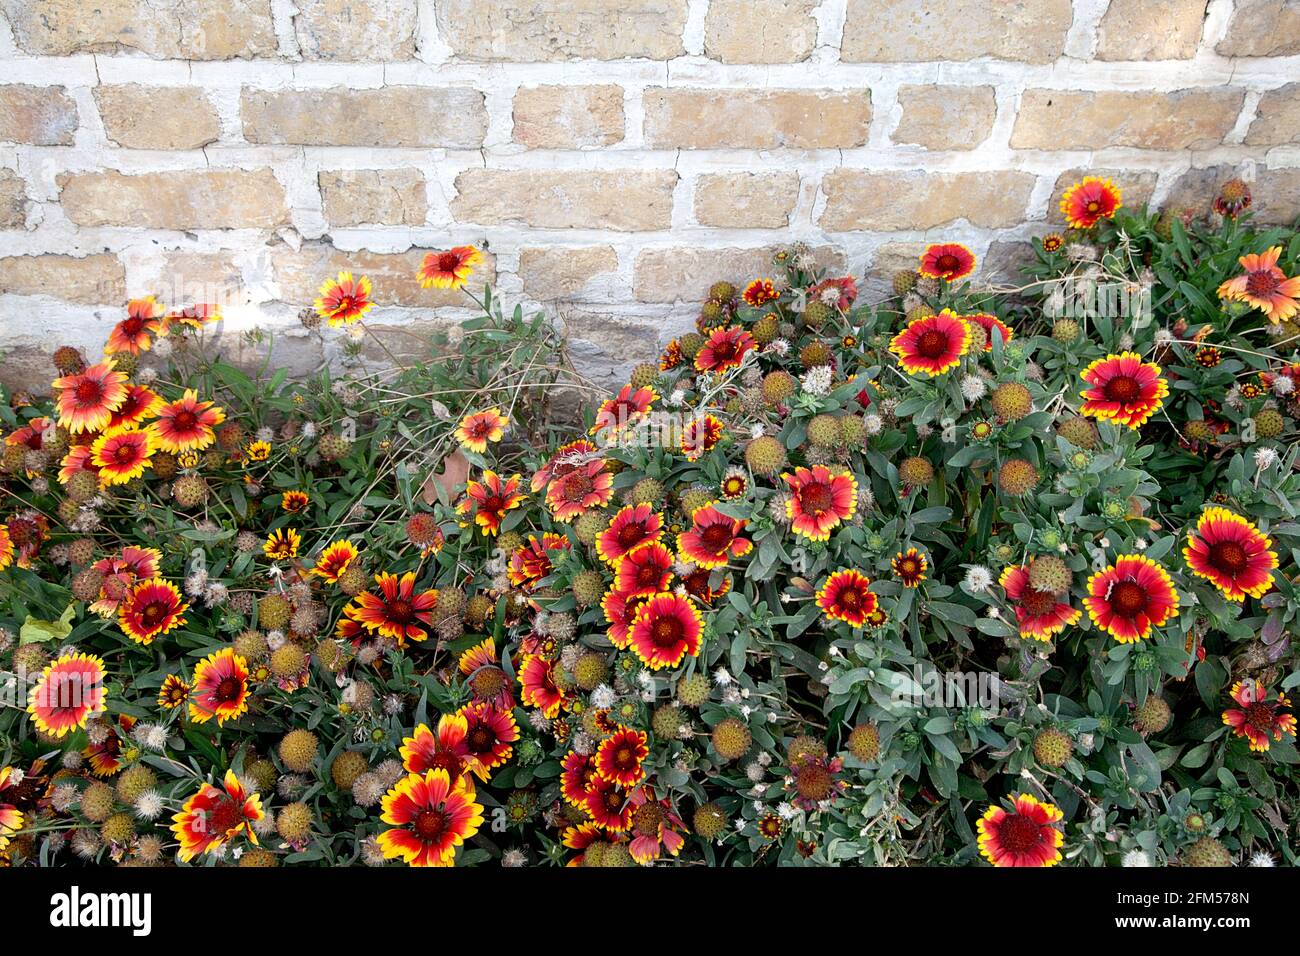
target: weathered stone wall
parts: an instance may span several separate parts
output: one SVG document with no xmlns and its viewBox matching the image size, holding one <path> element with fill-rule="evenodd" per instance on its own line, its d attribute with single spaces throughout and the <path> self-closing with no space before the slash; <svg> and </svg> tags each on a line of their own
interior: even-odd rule
<svg viewBox="0 0 1300 956">
<path fill-rule="evenodd" d="M 217 299 L 232 331 L 257 325 L 276 332 L 275 363 L 306 369 L 338 348 L 305 334 L 294 318 L 325 277 L 345 265 L 373 277 L 379 304 L 371 325 L 420 331 L 464 317 L 462 296 L 421 290 L 413 277 L 420 250 L 470 242 L 488 247 L 487 278 L 507 297 L 547 305 L 568 323 L 580 359 L 612 378 L 693 318 L 694 304 L 711 280 L 763 274 L 773 245 L 803 238 L 857 274 L 887 275 L 936 237 L 971 244 L 988 279 L 1002 278 L 1027 237 L 1053 228 L 1060 191 L 1084 169 L 1115 176 L 1130 203 L 1202 200 L 1230 173 L 1252 179 L 1261 217 L 1288 221 L 1300 213 L 1300 0 L 562 0 L 0 0 L 0 340 L 6 381 L 46 383 L 48 347 L 66 340 L 97 350 L 127 297 L 152 293 L 170 304 Z M 387 344 L 407 348 L 413 338 L 392 331 Z"/>
</svg>

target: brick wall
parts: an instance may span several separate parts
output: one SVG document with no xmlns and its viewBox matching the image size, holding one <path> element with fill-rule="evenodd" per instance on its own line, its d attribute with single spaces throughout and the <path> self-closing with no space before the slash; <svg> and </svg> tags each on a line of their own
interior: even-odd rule
<svg viewBox="0 0 1300 956">
<path fill-rule="evenodd" d="M 596 373 L 615 377 L 694 317 L 694 303 L 712 280 L 762 274 L 771 246 L 800 237 L 855 273 L 885 278 L 931 238 L 955 238 L 973 246 L 988 280 L 1005 279 L 1026 238 L 1053 228 L 1060 191 L 1082 169 L 1115 175 L 1129 203 L 1202 200 L 1231 172 L 1252 180 L 1261 217 L 1286 221 L 1300 213 L 1300 0 L 588 0 L 18 0 L 0 0 L 0 337 L 6 381 L 47 382 L 47 347 L 65 339 L 97 350 L 128 295 L 157 294 L 167 303 L 219 298 L 230 327 L 275 330 L 275 363 L 303 370 L 335 355 L 339 340 L 309 337 L 294 319 L 324 277 L 346 264 L 373 277 L 378 291 L 373 326 L 422 331 L 465 317 L 459 296 L 420 289 L 413 276 L 420 250 L 470 242 L 490 248 L 487 274 L 506 296 L 548 305 L 569 324 L 578 356 Z M 412 338 L 392 330 L 387 345 L 408 348 Z M 257 351 L 228 335 L 229 346 L 251 359 Z"/>
</svg>

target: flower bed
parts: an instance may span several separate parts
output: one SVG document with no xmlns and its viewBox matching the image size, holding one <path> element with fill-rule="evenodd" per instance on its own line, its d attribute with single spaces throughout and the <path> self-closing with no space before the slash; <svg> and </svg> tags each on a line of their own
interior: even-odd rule
<svg viewBox="0 0 1300 956">
<path fill-rule="evenodd" d="M 506 316 L 488 290 L 459 350 L 427 365 L 297 381 L 243 374 L 205 345 L 213 311 L 133 300 L 101 360 L 58 349 L 52 402 L 9 395 L 0 519 L 0 659 L 15 689 L 0 716 L 0 850 L 12 864 L 503 864 L 784 864 L 1205 865 L 1293 863 L 1299 787 L 1290 691 L 1296 684 L 1296 448 L 1299 236 L 1252 227 L 1246 185 L 1226 183 L 1213 209 L 1129 213 L 1115 184 L 1088 177 L 1062 199 L 1071 231 L 1040 238 L 1015 295 L 972 288 L 975 257 L 958 243 L 933 244 L 883 303 L 865 304 L 852 277 L 824 276 L 802 246 L 778 253 L 768 276 L 714 284 L 696 322 L 615 394 L 584 403 L 581 423 L 555 416 L 547 398 L 585 390 L 542 317 Z M 365 334 L 371 282 L 346 273 L 326 282 L 304 321 L 319 334 Z M 426 256 L 421 282 L 467 289 L 478 251 L 467 247 Z"/>
</svg>

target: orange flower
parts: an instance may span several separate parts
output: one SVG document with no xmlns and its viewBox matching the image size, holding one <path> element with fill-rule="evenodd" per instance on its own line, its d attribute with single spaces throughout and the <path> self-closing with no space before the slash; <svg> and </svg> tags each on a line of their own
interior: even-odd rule
<svg viewBox="0 0 1300 956">
<path fill-rule="evenodd" d="M 431 769 L 437 768 L 446 772 L 452 784 L 457 782 L 464 773 L 472 767 L 475 761 L 470 755 L 466 743 L 468 723 L 464 714 L 442 714 L 438 720 L 436 732 L 424 723 L 417 725 L 410 737 L 405 737 L 399 751 L 403 766 L 409 773 L 422 774 Z"/>
<path fill-rule="evenodd" d="M 976 258 L 969 248 L 957 243 L 929 244 L 921 256 L 918 271 L 922 276 L 935 279 L 944 279 L 950 282 L 955 282 L 972 274 L 976 265 Z"/>
<path fill-rule="evenodd" d="M 365 276 L 355 280 L 351 272 L 341 271 L 335 280 L 326 280 L 321 286 L 314 304 L 317 314 L 332 326 L 349 325 L 357 321 L 374 306 L 370 298 L 372 290 L 370 279 Z"/>
<path fill-rule="evenodd" d="M 0 802 L 0 853 L 10 844 L 10 838 L 21 830 L 24 820 L 24 814 L 13 804 Z M 9 766 L 0 767 L 0 796 L 14 785 L 13 768 Z"/>
<path fill-rule="evenodd" d="M 529 535 L 526 543 L 518 548 L 511 556 L 507 570 L 508 577 L 512 584 L 526 591 L 534 587 L 554 569 L 548 552 L 556 550 L 567 550 L 572 547 L 568 537 L 546 531 L 539 540 L 535 535 Z"/>
<path fill-rule="evenodd" d="M 311 498 L 307 492 L 298 490 L 283 491 L 281 505 L 282 509 L 288 513 L 295 514 L 303 512 L 308 506 Z"/>
<path fill-rule="evenodd" d="M 733 368 L 739 367 L 743 363 L 745 355 L 757 347 L 757 342 L 749 332 L 737 326 L 714 329 L 695 356 L 695 367 L 697 371 L 714 373 L 720 375 Z"/>
<path fill-rule="evenodd" d="M 817 603 L 828 619 L 842 621 L 856 627 L 863 627 L 869 615 L 876 611 L 878 606 L 877 596 L 869 590 L 870 579 L 856 570 L 850 569 L 841 569 L 830 575 L 817 595 Z"/>
<path fill-rule="evenodd" d="M 110 332 L 105 349 L 105 354 L 126 353 L 137 355 L 149 350 L 152 344 L 151 335 L 158 332 L 160 328 L 159 320 L 165 311 L 152 295 L 144 298 L 129 300 L 127 307 L 128 317 L 118 323 Z"/>
<path fill-rule="evenodd" d="M 1081 379 L 1091 387 L 1080 393 L 1084 400 L 1080 414 L 1137 429 L 1162 407 L 1163 400 L 1169 393 L 1168 383 L 1160 375 L 1161 369 L 1159 365 L 1143 362 L 1137 353 L 1126 352 L 1094 361 L 1081 374 Z"/>
<path fill-rule="evenodd" d="M 631 645 L 638 658 L 648 667 L 654 670 L 678 666 L 684 658 L 697 656 L 700 650 L 703 621 L 699 611 L 689 599 L 679 594 L 666 592 L 652 595 L 637 612 L 630 634 Z"/>
<path fill-rule="evenodd" d="M 970 330 L 966 323 L 951 310 L 946 309 L 937 315 L 926 316 L 913 320 L 891 340 L 889 350 L 898 356 L 900 365 L 910 374 L 936 376 L 956 367 L 969 348 Z"/>
<path fill-rule="evenodd" d="M 513 743 L 519 740 L 518 725 L 512 713 L 510 704 L 499 706 L 492 702 L 480 701 L 465 705 L 457 712 L 466 719 L 465 745 L 473 761 L 471 768 L 481 781 L 488 782 L 492 770 L 504 764 L 513 755 Z"/>
<path fill-rule="evenodd" d="M 546 502 L 556 520 L 568 523 L 591 509 L 603 507 L 613 498 L 613 475 L 606 470 L 604 459 L 594 459 L 565 470 L 549 482 L 546 493 Z"/>
<path fill-rule="evenodd" d="M 483 261 L 483 256 L 480 250 L 471 245 L 456 247 L 446 251 L 434 251 L 426 254 L 417 272 L 417 278 L 423 288 L 459 289 L 465 286 L 475 267 Z"/>
<path fill-rule="evenodd" d="M 1004 344 L 1012 339 L 1014 334 L 1010 328 L 996 316 L 988 313 L 976 313 L 959 316 L 965 321 L 979 326 L 985 331 L 985 343 L 982 351 L 991 352 L 993 348 L 994 330 L 997 329 L 1000 334 Z"/>
<path fill-rule="evenodd" d="M 222 789 L 207 783 L 202 784 L 198 792 L 186 800 L 180 812 L 173 817 L 172 831 L 181 845 L 177 856 L 183 862 L 189 862 L 202 853 L 214 853 L 231 840 L 244 833 L 254 845 L 258 842 L 252 825 L 262 820 L 265 815 L 259 794 L 246 791 L 233 771 L 228 769 L 225 774 Z"/>
<path fill-rule="evenodd" d="M 480 454 L 485 452 L 489 442 L 499 442 L 509 424 L 509 419 L 501 414 L 499 408 L 493 407 L 483 411 L 466 415 L 460 423 L 455 434 L 463 447 Z"/>
<path fill-rule="evenodd" d="M 15 557 L 15 547 L 6 525 L 0 524 L 0 571 L 3 571 L 12 565 Z"/>
<path fill-rule="evenodd" d="M 36 727 L 44 734 L 59 738 L 86 726 L 90 718 L 106 711 L 105 662 L 97 656 L 81 653 L 64 654 L 47 665 L 29 695 L 27 711 Z"/>
<path fill-rule="evenodd" d="M 660 541 L 663 531 L 663 519 L 650 503 L 643 503 L 636 505 L 628 505 L 619 510 L 610 521 L 608 528 L 597 537 L 595 545 L 598 556 L 609 565 L 616 566 L 625 555 L 644 545 Z"/>
<path fill-rule="evenodd" d="M 518 679 L 521 689 L 520 698 L 525 706 L 538 708 L 547 719 L 553 719 L 558 716 L 560 709 L 568 703 L 566 695 L 555 682 L 555 662 L 539 655 L 525 655 L 518 671 Z"/>
<path fill-rule="evenodd" d="M 157 699 L 159 706 L 168 710 L 172 710 L 184 704 L 189 698 L 191 691 L 191 686 L 174 673 L 166 677 L 161 685 Z"/>
<path fill-rule="evenodd" d="M 623 556 L 619 562 L 616 574 L 616 588 L 627 596 L 653 594 L 666 590 L 672 576 L 673 554 L 659 542 L 651 542 L 640 547 Z"/>
<path fill-rule="evenodd" d="M 1234 735 L 1248 740 L 1250 751 L 1267 752 L 1270 748 L 1270 733 L 1274 741 L 1281 741 L 1287 735 L 1295 736 L 1297 728 L 1296 717 L 1280 710 L 1291 705 L 1285 694 L 1279 694 L 1277 700 L 1271 702 L 1263 682 L 1250 679 L 1233 684 L 1230 696 L 1240 707 L 1226 709 L 1222 714 L 1223 723 L 1232 728 Z"/>
<path fill-rule="evenodd" d="M 1272 540 L 1261 533 L 1254 524 L 1224 508 L 1210 507 L 1201 514 L 1194 531 L 1189 532 L 1183 553 L 1188 566 L 1194 574 L 1211 582 L 1229 600 L 1242 602 L 1247 594 L 1259 599 L 1274 585 L 1272 571 L 1278 567 L 1278 554 L 1271 550 Z"/>
<path fill-rule="evenodd" d="M 74 434 L 85 432 L 100 432 L 109 425 L 113 413 L 123 405 L 128 395 L 126 374 L 114 370 L 114 361 L 110 359 L 75 374 L 54 379 L 53 386 L 59 393 L 56 399 L 59 423 Z"/>
<path fill-rule="evenodd" d="M 643 763 L 649 753 L 647 733 L 632 728 L 620 725 L 613 734 L 600 743 L 596 752 L 596 765 L 598 774 L 605 779 L 610 780 L 627 789 L 638 784 L 645 778 Z"/>
<path fill-rule="evenodd" d="M 759 278 L 749 283 L 743 293 L 744 301 L 752 307 L 756 308 L 760 307 L 768 302 L 776 300 L 779 296 L 771 279 Z"/>
<path fill-rule="evenodd" d="M 411 774 L 399 781 L 382 799 L 382 820 L 394 827 L 379 834 L 377 841 L 386 859 L 399 858 L 408 865 L 419 867 L 448 867 L 454 865 L 455 849 L 477 832 L 483 821 L 483 806 L 475 802 L 476 794 L 472 779 L 462 775 L 454 784 L 445 770 L 436 767 L 421 774 Z"/>
<path fill-rule="evenodd" d="M 340 577 L 347 569 L 360 552 L 349 540 L 341 539 L 331 543 L 321 552 L 310 572 L 330 583 L 337 583 Z"/>
<path fill-rule="evenodd" d="M 895 576 L 905 588 L 916 588 L 927 578 L 925 573 L 928 569 L 928 559 L 915 548 L 910 548 L 903 552 L 899 552 L 891 561 L 891 568 Z"/>
<path fill-rule="evenodd" d="M 681 450 L 688 460 L 695 461 L 714 448 L 722 438 L 724 430 L 723 422 L 711 414 L 693 418 L 684 425 L 681 441 Z"/>
<path fill-rule="evenodd" d="M 355 615 L 355 619 L 372 631 L 396 640 L 399 646 L 405 646 L 407 640 L 419 642 L 428 638 L 425 626 L 431 624 L 433 610 L 437 607 L 438 595 L 437 589 L 428 589 L 415 594 L 415 572 L 408 572 L 399 577 L 395 574 L 382 572 L 375 575 L 374 579 L 380 590 L 379 596 L 367 590 L 357 595 L 355 600 L 360 609 Z"/>
<path fill-rule="evenodd" d="M 1111 566 L 1090 577 L 1087 583 L 1088 596 L 1084 602 L 1093 623 L 1122 643 L 1132 643 L 1148 637 L 1154 627 L 1163 626 L 1170 618 L 1178 616 L 1178 597 L 1168 573 L 1152 560 L 1140 555 L 1119 555 Z"/>
<path fill-rule="evenodd" d="M 129 428 L 115 432 L 103 434 L 92 443 L 90 462 L 97 468 L 101 483 L 108 485 L 124 484 L 142 475 L 145 469 L 150 466 L 155 447 L 152 433 L 147 430 Z"/>
<path fill-rule="evenodd" d="M 179 590 L 175 586 L 161 578 L 156 577 L 141 581 L 132 587 L 118 609 L 119 626 L 126 635 L 138 644 L 149 645 L 157 637 L 185 624 L 184 614 L 190 606 L 182 600 Z"/>
<path fill-rule="evenodd" d="M 843 522 L 851 519 L 856 511 L 858 494 L 856 481 L 849 471 L 833 472 L 825 465 L 816 465 L 811 468 L 800 467 L 781 476 L 791 494 L 785 504 L 787 518 L 791 520 L 794 532 L 815 541 L 827 541 L 832 531 Z"/>
<path fill-rule="evenodd" d="M 190 720 L 201 724 L 215 717 L 219 726 L 248 712 L 248 682 L 249 672 L 247 661 L 230 647 L 225 647 L 204 658 L 195 667 L 193 685 L 188 708 Z"/>
<path fill-rule="evenodd" d="M 1288 278 L 1277 265 L 1282 251 L 1282 246 L 1273 246 L 1262 254 L 1248 254 L 1239 258 L 1239 264 L 1245 270 L 1244 274 L 1225 281 L 1218 287 L 1218 296 L 1223 300 L 1245 302 L 1264 313 L 1271 323 L 1276 324 L 1291 318 L 1300 312 L 1300 276 Z"/>
<path fill-rule="evenodd" d="M 1020 636 L 1046 642 L 1055 634 L 1063 631 L 1065 627 L 1077 623 L 1083 611 L 1071 607 L 1067 600 L 1063 601 L 1056 595 L 1035 589 L 1029 582 L 1028 566 L 1011 565 L 1005 568 L 1000 577 L 999 584 L 1003 587 L 1017 619 Z"/>
<path fill-rule="evenodd" d="M 1013 797 L 1013 810 L 1009 811 L 997 805 L 990 806 L 977 823 L 979 851 L 995 867 L 1048 867 L 1059 863 L 1062 858 L 1060 850 L 1064 840 L 1063 833 L 1053 825 L 1064 817 L 1062 812 L 1054 805 L 1040 801 L 1027 793 Z"/>
<path fill-rule="evenodd" d="M 156 416 L 164 404 L 162 397 L 147 387 L 135 384 L 127 384 L 128 393 L 125 400 L 119 408 L 115 410 L 105 430 L 110 431 L 142 425 L 147 419 Z"/>
<path fill-rule="evenodd" d="M 646 417 L 654 403 L 659 397 L 656 391 L 648 386 L 633 390 L 633 385 L 624 385 L 617 395 L 603 403 L 597 413 L 590 434 L 597 434 L 607 429 L 612 429 L 616 434 Z"/>
<path fill-rule="evenodd" d="M 1062 196 L 1059 209 L 1072 229 L 1088 229 L 1104 218 L 1112 218 L 1117 210 L 1123 206 L 1121 190 L 1110 180 L 1097 177 L 1085 177 L 1082 181 L 1068 188 Z"/>
<path fill-rule="evenodd" d="M 753 546 L 751 540 L 739 536 L 746 526 L 746 520 L 734 519 L 718 510 L 716 502 L 710 502 L 695 509 L 692 515 L 692 527 L 678 535 L 677 546 L 682 557 L 701 568 L 710 569 L 724 566 L 733 558 L 739 558 L 749 553 Z"/>
<path fill-rule="evenodd" d="M 509 511 L 517 508 L 526 500 L 526 496 L 518 491 L 523 476 L 516 474 L 503 481 L 498 474 L 490 470 L 484 470 L 481 481 L 469 480 L 466 484 L 466 497 L 456 509 L 463 514 L 472 511 L 474 520 L 485 535 L 494 536 L 499 532 L 502 522 Z"/>
<path fill-rule="evenodd" d="M 274 531 L 269 535 L 263 546 L 264 556 L 273 561 L 283 561 L 293 559 L 298 555 L 301 539 L 299 532 L 293 528 L 282 528 Z"/>
<path fill-rule="evenodd" d="M 163 406 L 158 413 L 158 419 L 149 426 L 155 437 L 157 447 L 171 454 L 179 454 L 189 451 L 200 451 L 210 446 L 216 440 L 215 427 L 225 421 L 225 411 L 210 401 L 200 402 L 196 391 L 188 388 L 180 400 Z"/>
</svg>

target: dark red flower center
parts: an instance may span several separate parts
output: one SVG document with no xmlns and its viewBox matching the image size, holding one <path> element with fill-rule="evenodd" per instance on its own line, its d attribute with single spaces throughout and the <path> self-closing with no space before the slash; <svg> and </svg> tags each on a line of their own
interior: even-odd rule
<svg viewBox="0 0 1300 956">
<path fill-rule="evenodd" d="M 1262 702 L 1257 702 L 1245 707 L 1246 720 L 1247 724 L 1262 731 L 1267 731 L 1271 729 L 1275 714 L 1275 707 L 1272 703 Z"/>
<path fill-rule="evenodd" d="M 141 612 L 141 619 L 149 628 L 157 625 L 159 621 L 163 619 L 169 610 L 169 606 L 156 601 L 146 605 Z"/>
<path fill-rule="evenodd" d="M 236 676 L 232 675 L 222 679 L 215 688 L 213 695 L 218 703 L 232 703 L 239 699 L 242 689 L 242 683 Z"/>
<path fill-rule="evenodd" d="M 956 272 L 960 268 L 960 263 L 957 257 L 951 253 L 945 253 L 938 257 L 936 261 L 939 271 L 946 273 Z"/>
<path fill-rule="evenodd" d="M 712 348 L 712 355 L 715 363 L 721 363 L 730 361 L 734 359 L 737 351 L 735 344 L 729 340 L 723 340 L 714 344 Z"/>
<path fill-rule="evenodd" d="M 413 822 L 413 830 L 421 840 L 427 843 L 432 843 L 440 839 L 447 826 L 447 819 L 445 814 L 438 810 L 430 808 L 425 808 L 418 813 Z"/>
<path fill-rule="evenodd" d="M 1137 400 L 1141 394 L 1141 387 L 1137 380 L 1131 376 L 1117 375 L 1106 382 L 1103 392 L 1107 400 L 1120 403 L 1128 403 Z"/>
<path fill-rule="evenodd" d="M 649 536 L 644 524 L 637 522 L 625 524 L 619 531 L 616 537 L 620 545 L 626 549 L 640 542 Z"/>
<path fill-rule="evenodd" d="M 478 724 L 469 733 L 466 740 L 469 749 L 472 753 L 481 754 L 490 752 L 498 742 L 498 738 L 486 725 Z"/>
<path fill-rule="evenodd" d="M 852 609 L 856 608 L 861 604 L 862 596 L 856 588 L 852 587 L 846 587 L 841 592 L 838 599 L 838 603 Z"/>
<path fill-rule="evenodd" d="M 1036 617 L 1046 614 L 1055 609 L 1056 599 L 1054 595 L 1046 592 L 1040 591 L 1032 587 L 1027 587 L 1020 600 L 1021 607 L 1030 615 Z"/>
<path fill-rule="evenodd" d="M 413 616 L 413 609 L 411 603 L 403 599 L 396 599 L 389 603 L 388 608 L 388 616 L 393 622 L 404 623 L 410 621 Z"/>
<path fill-rule="evenodd" d="M 481 509 L 486 512 L 493 513 L 500 512 L 505 510 L 505 501 L 500 495 L 489 495 L 483 502 Z"/>
<path fill-rule="evenodd" d="M 707 526 L 701 533 L 701 540 L 708 550 L 715 553 L 719 553 L 731 545 L 733 538 L 732 531 L 728 524 L 715 523 Z"/>
<path fill-rule="evenodd" d="M 438 258 L 438 267 L 439 271 L 448 273 L 453 272 L 460 266 L 461 262 L 460 257 L 457 253 L 451 252 L 444 252 Z"/>
<path fill-rule="evenodd" d="M 123 443 L 117 447 L 114 453 L 114 458 L 118 464 L 128 464 L 136 460 L 137 454 L 135 446 L 130 443 Z"/>
<path fill-rule="evenodd" d="M 1246 286 L 1249 294 L 1253 296 L 1262 298 L 1273 294 L 1281 284 L 1277 275 L 1271 270 L 1261 270 L 1248 273 Z"/>
<path fill-rule="evenodd" d="M 998 830 L 998 842 L 1003 849 L 1011 853 L 1027 853 L 1039 846 L 1042 841 L 1042 825 L 1027 816 L 1013 813 L 1003 820 Z"/>
<path fill-rule="evenodd" d="M 78 402 L 84 404 L 96 404 L 102 399 L 104 392 L 102 383 L 96 379 L 83 378 L 75 387 L 75 396 Z"/>
<path fill-rule="evenodd" d="M 174 415 L 173 420 L 174 425 L 179 429 L 185 431 L 193 429 L 198 422 L 197 416 L 192 410 L 184 409 L 179 411 Z"/>
<path fill-rule="evenodd" d="M 1132 618 L 1143 612 L 1147 605 L 1147 595 L 1145 589 L 1133 581 L 1120 581 L 1113 588 L 1111 592 L 1109 602 L 1114 612 L 1121 617 Z"/>
<path fill-rule="evenodd" d="M 917 352 L 922 356 L 929 359 L 937 359 L 943 356 L 948 351 L 949 341 L 948 336 L 942 331 L 935 329 L 930 329 L 921 334 L 917 340 Z"/>
<path fill-rule="evenodd" d="M 675 617 L 661 617 L 654 621 L 650 629 L 653 642 L 658 646 L 664 648 L 672 647 L 678 643 L 682 635 L 682 625 Z"/>
<path fill-rule="evenodd" d="M 1248 558 L 1244 548 L 1236 542 L 1230 541 L 1223 541 L 1213 544 L 1209 551 L 1209 563 L 1217 570 L 1229 575 L 1239 574 L 1247 568 Z"/>
<path fill-rule="evenodd" d="M 243 821 L 242 806 L 226 795 L 211 811 L 208 818 L 208 828 L 207 832 L 209 836 L 223 836 Z"/>
<path fill-rule="evenodd" d="M 814 482 L 803 487 L 799 492 L 799 499 L 802 510 L 815 517 L 819 516 L 830 510 L 833 504 L 833 494 L 831 488 L 824 483 Z"/>
</svg>

